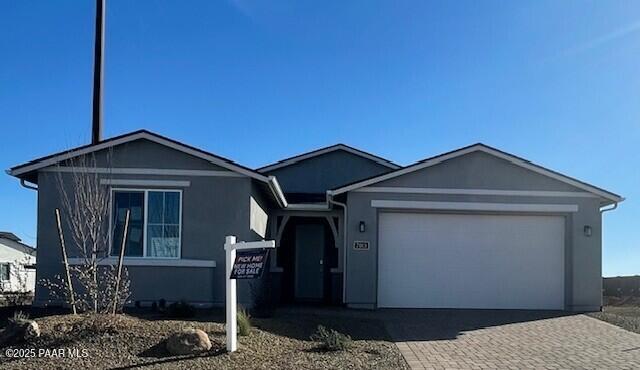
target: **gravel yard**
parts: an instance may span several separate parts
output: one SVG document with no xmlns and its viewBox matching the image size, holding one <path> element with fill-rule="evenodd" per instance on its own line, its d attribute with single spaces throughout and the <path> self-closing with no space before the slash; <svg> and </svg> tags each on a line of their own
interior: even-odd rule
<svg viewBox="0 0 640 370">
<path fill-rule="evenodd" d="M 640 306 L 635 306 L 628 305 L 624 306 L 605 306 L 602 312 L 590 313 L 589 316 L 602 320 L 636 333 L 640 333 Z"/>
<path fill-rule="evenodd" d="M 268 319 L 253 319 L 254 329 L 250 336 L 239 338 L 239 351 L 228 355 L 224 349 L 225 335 L 220 315 L 200 316 L 188 321 L 170 320 L 147 316 L 122 316 L 117 320 L 105 320 L 84 316 L 58 315 L 36 319 L 42 331 L 42 336 L 32 343 L 10 348 L 21 349 L 29 358 L 6 358 L 4 348 L 0 360 L 0 369 L 66 369 L 70 368 L 113 369 L 131 367 L 157 369 L 275 369 L 408 369 L 407 365 L 395 345 L 389 341 L 383 324 L 375 320 L 320 316 L 306 313 L 291 314 L 287 313 Z M 169 356 L 164 349 L 164 339 L 172 333 L 187 327 L 201 329 L 208 334 L 213 345 L 210 351 L 199 355 L 183 356 Z M 326 352 L 319 350 L 317 344 L 308 339 L 314 331 L 319 323 L 352 336 L 353 347 L 343 352 Z M 69 356 L 69 352 L 56 354 L 54 350 L 59 348 L 78 351 Z"/>
</svg>

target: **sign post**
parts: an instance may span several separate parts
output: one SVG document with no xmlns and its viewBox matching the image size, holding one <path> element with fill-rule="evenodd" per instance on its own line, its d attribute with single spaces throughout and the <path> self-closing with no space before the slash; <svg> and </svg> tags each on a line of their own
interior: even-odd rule
<svg viewBox="0 0 640 370">
<path fill-rule="evenodd" d="M 237 349 L 237 300 L 236 279 L 250 279 L 259 278 L 266 267 L 266 251 L 262 253 L 256 251 L 245 256 L 236 257 L 236 250 L 265 249 L 270 249 L 275 248 L 275 241 L 271 240 L 254 242 L 236 242 L 236 236 L 226 236 L 224 248 L 225 249 L 226 287 L 226 347 L 228 352 L 235 352 Z"/>
</svg>

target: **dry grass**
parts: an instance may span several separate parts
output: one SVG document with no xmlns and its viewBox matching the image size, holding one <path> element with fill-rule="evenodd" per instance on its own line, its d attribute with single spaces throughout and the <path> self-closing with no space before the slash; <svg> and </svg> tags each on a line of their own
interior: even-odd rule
<svg viewBox="0 0 640 370">
<path fill-rule="evenodd" d="M 589 315 L 600 320 L 605 321 L 633 332 L 640 333 L 640 306 L 605 306 L 602 312 L 590 313 Z"/>
</svg>

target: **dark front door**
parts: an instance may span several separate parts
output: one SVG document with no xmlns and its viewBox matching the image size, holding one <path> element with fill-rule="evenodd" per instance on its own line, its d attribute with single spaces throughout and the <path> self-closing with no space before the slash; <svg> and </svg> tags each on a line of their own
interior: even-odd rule
<svg viewBox="0 0 640 370">
<path fill-rule="evenodd" d="M 320 224 L 301 224 L 296 225 L 295 240 L 295 299 L 301 301 L 320 301 L 323 299 L 324 287 L 324 250 L 325 246 L 324 233 L 324 225 Z"/>
</svg>

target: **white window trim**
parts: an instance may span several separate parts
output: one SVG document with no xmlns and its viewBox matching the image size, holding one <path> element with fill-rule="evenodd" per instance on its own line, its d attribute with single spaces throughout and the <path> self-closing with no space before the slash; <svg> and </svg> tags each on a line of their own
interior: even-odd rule
<svg viewBox="0 0 640 370">
<path fill-rule="evenodd" d="M 181 187 L 190 187 L 191 183 L 190 181 L 176 180 L 152 180 L 130 179 L 101 179 L 100 182 L 101 185 L 133 186 L 158 186 Z"/>
<path fill-rule="evenodd" d="M 144 198 L 143 203 L 144 208 L 143 239 L 143 256 L 125 256 L 125 260 L 132 259 L 168 260 L 177 260 L 181 259 L 182 243 L 182 235 L 183 191 L 180 189 L 132 188 L 110 188 L 110 195 L 109 220 L 109 258 L 117 256 L 112 256 L 113 244 L 113 217 L 114 195 L 115 192 L 144 192 Z M 179 193 L 180 204 L 179 211 L 179 228 L 178 253 L 177 257 L 165 257 L 147 256 L 147 238 L 148 216 L 148 192 L 174 192 Z"/>
</svg>

